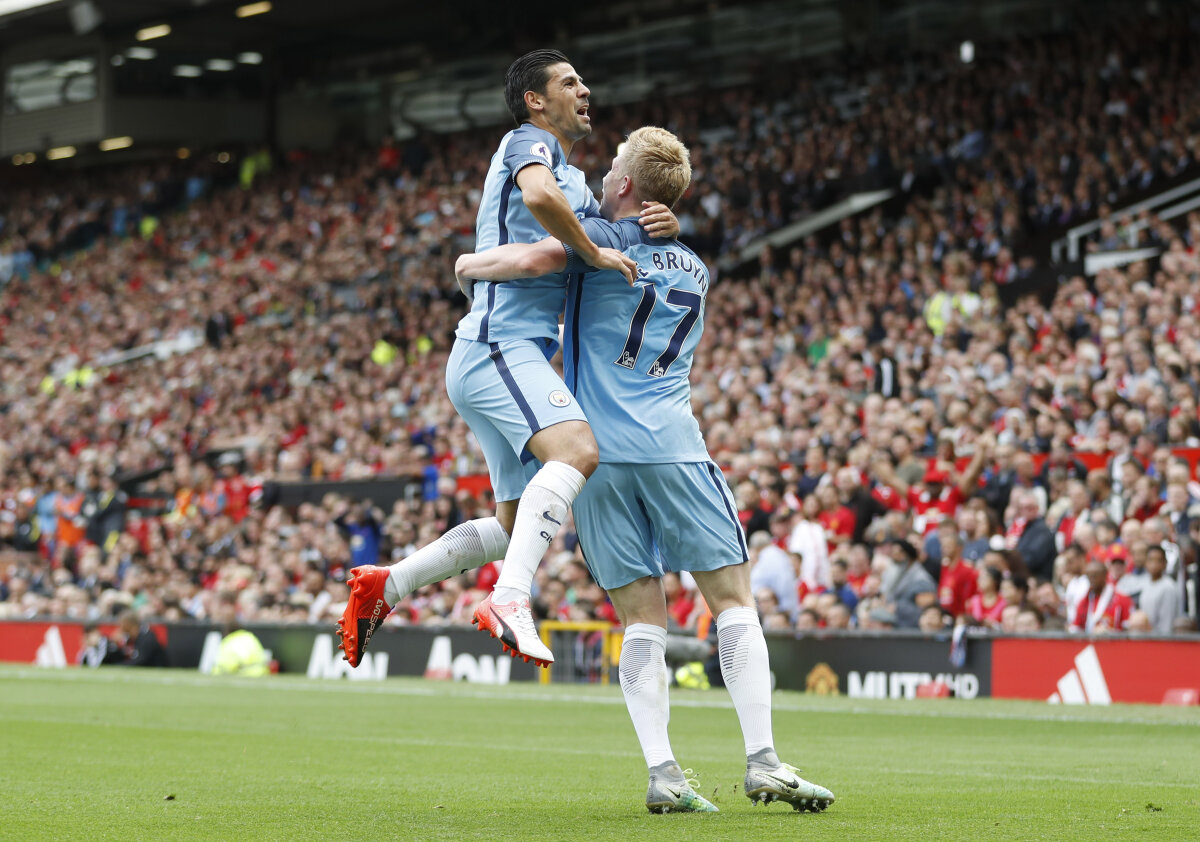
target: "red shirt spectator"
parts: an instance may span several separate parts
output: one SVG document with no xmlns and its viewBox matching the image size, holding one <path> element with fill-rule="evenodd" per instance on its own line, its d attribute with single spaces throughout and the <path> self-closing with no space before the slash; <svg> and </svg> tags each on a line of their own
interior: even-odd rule
<svg viewBox="0 0 1200 842">
<path fill-rule="evenodd" d="M 1088 562 L 1085 572 L 1090 585 L 1087 595 L 1081 599 L 1071 620 L 1071 630 L 1091 633 L 1099 631 L 1119 631 L 1125 628 L 1134 609 L 1131 598 L 1118 592 L 1109 578 L 1106 566 L 1098 561 Z"/>
<path fill-rule="evenodd" d="M 939 580 L 939 605 L 956 617 L 967 612 L 967 603 L 977 592 L 977 571 L 965 560 L 959 558 L 948 564 L 944 559 Z"/>
<path fill-rule="evenodd" d="M 939 536 L 942 552 L 942 564 L 939 580 L 939 604 L 955 618 L 967 612 L 967 602 L 978 592 L 978 584 L 979 572 L 969 563 L 962 558 L 962 541 L 953 522 L 947 522 L 939 530 Z"/>
<path fill-rule="evenodd" d="M 907 511 L 909 504 L 905 497 L 891 487 L 881 483 L 875 486 L 871 492 L 871 496 L 889 510 L 898 511 Z"/>
<path fill-rule="evenodd" d="M 1007 605 L 1006 600 L 997 593 L 987 598 L 991 600 L 990 606 L 982 594 L 976 594 L 969 599 L 967 606 L 967 613 L 978 623 L 992 627 L 999 627 L 1004 609 Z"/>
<path fill-rule="evenodd" d="M 817 516 L 828 537 L 841 536 L 848 538 L 853 535 L 855 524 L 855 515 L 846 505 L 840 505 L 834 510 L 824 510 Z M 830 539 L 829 544 L 829 551 L 833 552 L 838 543 Z"/>
<path fill-rule="evenodd" d="M 1072 630 L 1079 631 L 1120 630 L 1125 628 L 1134 609 L 1131 598 L 1116 591 L 1109 583 L 1099 595 L 1091 593 L 1079 603 L 1072 624 Z"/>
<path fill-rule="evenodd" d="M 980 568 L 976 579 L 978 592 L 967 601 L 967 612 L 976 623 L 995 628 L 1000 627 L 1003 611 L 1008 602 L 999 592 L 1003 577 L 1002 571 L 994 567 L 985 565 Z"/>
<path fill-rule="evenodd" d="M 688 592 L 681 588 L 675 596 L 668 602 L 668 612 L 676 624 L 682 628 L 686 628 L 690 617 L 695 608 L 695 603 Z"/>
<path fill-rule="evenodd" d="M 964 501 L 963 495 L 957 486 L 945 485 L 948 479 L 946 472 L 930 468 L 925 477 L 926 488 L 909 488 L 907 501 L 914 514 L 914 527 L 927 536 L 933 532 L 944 519 L 953 519 L 959 507 Z"/>
</svg>

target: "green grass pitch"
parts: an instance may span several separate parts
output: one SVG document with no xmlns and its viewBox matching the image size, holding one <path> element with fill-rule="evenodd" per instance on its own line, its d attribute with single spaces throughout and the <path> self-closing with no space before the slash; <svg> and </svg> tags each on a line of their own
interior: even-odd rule
<svg viewBox="0 0 1200 842">
<path fill-rule="evenodd" d="M 877 702 L 776 693 L 775 734 L 779 754 L 834 791 L 839 800 L 824 814 L 796 813 L 784 805 L 754 806 L 739 792 L 744 756 L 736 719 L 724 691 L 673 691 L 672 735 L 677 757 L 700 774 L 700 791 L 718 804 L 721 814 L 652 816 L 644 808 L 645 770 L 618 688 L 520 685 L 497 687 L 404 680 L 376 683 L 313 681 L 297 677 L 226 681 L 180 671 L 48 671 L 8 666 L 0 668 L 0 838 L 28 840 L 426 840 L 827 840 L 1200 839 L 1200 710 L 1141 707 L 1073 708 L 996 700 Z"/>
</svg>

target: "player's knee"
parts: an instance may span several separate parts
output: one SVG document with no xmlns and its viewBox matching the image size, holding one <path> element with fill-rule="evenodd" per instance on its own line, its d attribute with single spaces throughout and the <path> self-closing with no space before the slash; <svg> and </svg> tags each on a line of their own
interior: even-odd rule
<svg viewBox="0 0 1200 842">
<path fill-rule="evenodd" d="M 514 528 L 518 504 L 518 500 L 502 501 L 497 504 L 496 517 L 505 533 L 511 536 Z"/>
<path fill-rule="evenodd" d="M 592 429 L 582 422 L 571 433 L 568 446 L 563 447 L 563 457 L 559 459 L 587 477 L 595 473 L 596 465 L 600 465 L 600 450 L 596 443 L 596 437 L 592 433 Z"/>
<path fill-rule="evenodd" d="M 582 438 L 576 451 L 574 466 L 584 477 L 590 477 L 599 465 L 599 454 L 597 444 L 589 429 L 588 435 Z"/>
<path fill-rule="evenodd" d="M 589 425 L 584 421 L 569 421 L 541 430 L 530 439 L 527 446 L 531 453 L 543 463 L 554 462 L 562 462 L 576 469 L 586 478 L 594 472 L 598 464 L 599 455 L 597 443 Z"/>
</svg>

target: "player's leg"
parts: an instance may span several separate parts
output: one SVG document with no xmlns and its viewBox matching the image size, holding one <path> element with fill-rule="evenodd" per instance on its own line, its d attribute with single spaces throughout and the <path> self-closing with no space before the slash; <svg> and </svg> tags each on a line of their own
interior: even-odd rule
<svg viewBox="0 0 1200 842">
<path fill-rule="evenodd" d="M 596 468 L 598 457 L 597 445 L 588 423 L 582 420 L 563 420 L 538 430 L 526 443 L 526 449 L 543 464 L 528 483 L 521 498 L 509 548 L 496 587 L 496 600 L 505 602 L 528 597 L 534 573 L 546 550 L 564 521 L 567 512 L 586 480 Z M 540 386 L 541 390 L 571 403 L 555 409 L 578 406 L 551 368 L 553 380 Z"/>
<path fill-rule="evenodd" d="M 457 339 L 447 364 L 446 378 L 448 395 L 460 416 L 470 428 L 484 455 L 494 496 L 498 502 L 496 517 L 475 519 L 456 526 L 440 538 L 390 568 L 384 599 L 391 605 L 418 589 L 503 558 L 507 550 L 519 499 L 524 490 L 527 472 L 502 432 L 493 421 L 493 416 L 479 411 L 483 396 L 502 394 L 492 379 L 492 369 L 486 344 Z"/>
<path fill-rule="evenodd" d="M 585 558 L 596 581 L 607 590 L 625 630 L 619 662 L 620 685 L 649 771 L 646 805 L 651 812 L 691 811 L 716 811 L 712 805 L 697 794 L 674 757 L 668 735 L 669 713 L 669 677 L 665 660 L 667 613 L 659 566 L 650 544 L 650 532 L 644 509 L 637 502 L 638 497 L 629 466 L 600 465 L 574 505 L 576 526 Z"/>
<path fill-rule="evenodd" d="M 619 661 L 620 685 L 640 744 L 652 774 L 657 766 L 675 761 L 670 745 L 668 734 L 669 715 L 668 676 L 665 660 L 667 615 L 661 577 L 645 577 L 607 592 L 625 629 Z"/>
<path fill-rule="evenodd" d="M 834 801 L 834 794 L 826 788 L 805 780 L 796 767 L 781 762 L 775 750 L 772 731 L 771 684 L 769 656 L 756 609 L 752 605 L 748 563 L 740 562 L 717 570 L 692 572 L 702 593 L 716 618 L 719 656 L 723 678 L 734 704 L 742 728 L 747 759 L 747 769 L 744 792 L 754 803 L 779 800 L 788 802 L 797 810 L 822 811 Z"/>
<path fill-rule="evenodd" d="M 492 375 L 486 345 L 456 339 L 447 367 L 447 387 L 453 404 L 476 436 L 487 462 L 493 491 L 499 500 L 496 517 L 471 520 L 454 527 L 438 539 L 390 567 L 363 566 L 352 570 L 348 581 L 350 596 L 337 626 L 345 656 L 352 666 L 357 666 L 373 632 L 399 601 L 417 589 L 452 577 L 504 557 L 519 498 L 524 488 L 526 472 L 505 437 L 468 399 L 481 382 L 485 388 Z"/>
<path fill-rule="evenodd" d="M 503 642 L 506 651 L 543 665 L 553 660 L 549 650 L 538 637 L 529 606 L 533 574 L 566 517 L 566 513 L 598 459 L 595 441 L 581 408 L 547 360 L 542 343 L 521 341 L 488 344 L 493 390 L 503 390 L 502 398 L 476 407 L 493 419 L 496 427 L 504 433 L 514 453 L 536 456 L 543 464 L 525 486 L 518 505 L 508 548 L 494 592 L 476 609 L 474 621 Z"/>
<path fill-rule="evenodd" d="M 775 753 L 772 729 L 770 664 L 765 640 L 751 594 L 748 557 L 733 498 L 720 471 L 710 463 L 657 466 L 658 487 L 653 495 L 655 535 L 668 568 L 691 571 L 716 621 L 721 671 L 742 728 L 747 758 L 746 795 L 755 799 L 786 800 L 797 809 L 821 810 L 834 800 L 832 792 L 801 779 L 794 768 L 781 763 Z"/>
</svg>

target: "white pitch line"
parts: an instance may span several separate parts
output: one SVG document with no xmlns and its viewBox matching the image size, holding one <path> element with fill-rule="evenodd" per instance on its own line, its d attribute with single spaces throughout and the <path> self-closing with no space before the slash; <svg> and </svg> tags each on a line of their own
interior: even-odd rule
<svg viewBox="0 0 1200 842">
<path fill-rule="evenodd" d="M 10 677 L 31 679 L 115 683 L 143 683 L 167 686 L 234 687 L 267 690 L 429 697 L 440 696 L 496 701 L 613 705 L 624 706 L 623 697 L 587 694 L 546 687 L 536 690 L 496 690 L 480 685 L 441 683 L 440 687 L 425 687 L 394 682 L 370 682 L 309 679 L 274 681 L 266 679 L 215 678 L 198 674 L 110 671 L 16 669 L 0 672 L 0 681 Z M 829 704 L 814 700 L 801 705 L 775 699 L 774 712 L 833 714 L 868 714 L 889 716 L 1047 722 L 1118 724 L 1126 725 L 1200 727 L 1200 717 L 1172 721 L 1148 719 L 1131 716 L 1075 715 L 1068 713 L 1034 713 L 970 710 L 960 701 L 947 701 L 946 707 L 878 708 L 860 704 L 850 706 Z M 676 695 L 670 702 L 674 708 L 733 709 L 729 698 L 711 699 L 680 698 Z M 1099 714 L 1104 708 L 1087 708 Z"/>
</svg>

